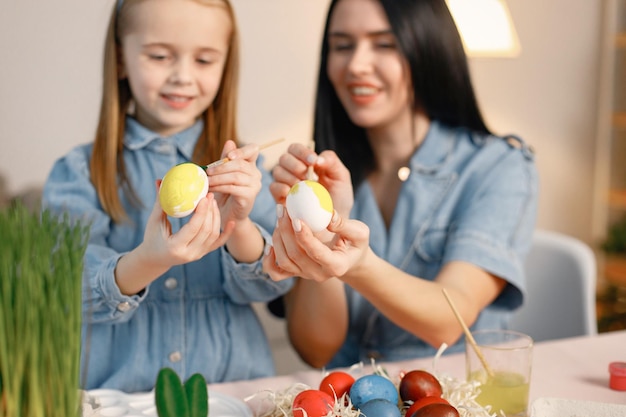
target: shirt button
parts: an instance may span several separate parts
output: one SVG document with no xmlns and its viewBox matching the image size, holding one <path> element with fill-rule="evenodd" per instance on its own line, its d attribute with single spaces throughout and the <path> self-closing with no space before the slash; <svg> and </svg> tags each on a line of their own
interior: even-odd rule
<svg viewBox="0 0 626 417">
<path fill-rule="evenodd" d="M 175 351 L 169 354 L 169 360 L 174 363 L 179 362 L 182 358 L 182 356 L 180 352 L 179 351 Z"/>
<path fill-rule="evenodd" d="M 178 284 L 176 279 L 171 277 L 165 281 L 165 287 L 170 290 L 174 290 L 177 286 Z"/>
<path fill-rule="evenodd" d="M 127 302 L 122 302 L 118 304 L 117 309 L 122 312 L 126 312 L 130 310 L 131 307 L 129 303 Z"/>
</svg>

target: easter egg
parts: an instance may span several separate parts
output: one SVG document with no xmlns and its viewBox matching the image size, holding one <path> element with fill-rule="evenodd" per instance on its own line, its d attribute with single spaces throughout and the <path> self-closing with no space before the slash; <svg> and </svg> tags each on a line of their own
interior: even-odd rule
<svg viewBox="0 0 626 417">
<path fill-rule="evenodd" d="M 207 195 L 209 184 L 207 173 L 200 166 L 194 163 L 189 162 L 177 165 L 170 169 L 163 178 L 159 190 L 159 200 L 162 208 L 168 215 L 179 218 L 186 216 L 192 213 L 201 199 Z"/>
<path fill-rule="evenodd" d="M 333 212 L 333 203 L 331 197 L 326 188 L 316 181 L 309 180 L 305 180 L 297 183 L 292 186 L 286 198 L 286 208 L 289 215 L 292 219 L 299 219 L 308 225 L 314 233 L 324 230 L 330 222 Z"/>
<path fill-rule="evenodd" d="M 359 377 L 352 385 L 349 392 L 349 396 L 354 406 L 359 408 L 368 401 L 375 399 L 384 399 L 394 404 L 398 403 L 399 396 L 396 386 L 388 379 L 380 375 L 374 374 Z"/>
<path fill-rule="evenodd" d="M 354 377 L 347 373 L 342 371 L 334 371 L 329 373 L 326 377 L 324 377 L 320 384 L 319 390 L 320 390 L 334 397 L 341 398 L 345 393 L 349 392 L 350 389 L 355 380 Z"/>
<path fill-rule="evenodd" d="M 425 396 L 416 401 L 412 404 L 410 406 L 407 410 L 405 416 L 408 417 L 413 417 L 413 415 L 417 413 L 417 411 L 426 406 L 434 403 L 441 404 L 450 404 L 447 400 L 442 397 L 436 396 Z"/>
<path fill-rule="evenodd" d="M 401 413 L 399 408 L 396 404 L 389 401 L 385 399 L 378 398 L 376 399 L 372 399 L 361 405 L 359 410 L 364 417 L 401 417 Z"/>
<path fill-rule="evenodd" d="M 418 401 L 421 397 L 432 396 L 442 397 L 442 388 L 440 383 L 437 378 L 427 371 L 419 370 L 412 370 L 404 375 L 401 380 L 399 386 L 399 390 L 400 396 L 403 401 Z"/>
<path fill-rule="evenodd" d="M 459 411 L 453 406 L 449 404 L 441 403 L 433 403 L 425 406 L 419 409 L 409 417 L 459 417 L 460 415 Z"/>
<path fill-rule="evenodd" d="M 334 398 L 322 391 L 312 389 L 308 389 L 301 392 L 295 396 L 292 405 L 292 412 L 294 417 L 325 417 L 333 409 L 334 403 Z"/>
</svg>

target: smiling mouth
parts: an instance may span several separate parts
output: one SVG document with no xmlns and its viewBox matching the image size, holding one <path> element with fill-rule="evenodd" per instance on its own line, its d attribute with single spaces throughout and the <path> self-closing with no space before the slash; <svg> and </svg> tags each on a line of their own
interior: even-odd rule
<svg viewBox="0 0 626 417">
<path fill-rule="evenodd" d="M 192 100 L 193 98 L 189 96 L 174 95 L 166 94 L 162 94 L 161 96 L 165 99 L 172 102 L 179 103 L 185 103 Z"/>
<path fill-rule="evenodd" d="M 378 89 L 374 87 L 364 86 L 355 86 L 357 87 L 353 87 L 349 88 L 350 95 L 351 94 L 355 96 L 370 96 L 376 94 L 378 91 Z"/>
</svg>

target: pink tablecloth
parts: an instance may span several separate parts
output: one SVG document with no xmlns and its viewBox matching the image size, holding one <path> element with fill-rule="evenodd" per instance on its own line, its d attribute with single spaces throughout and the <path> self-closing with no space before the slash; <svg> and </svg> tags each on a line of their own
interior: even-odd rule
<svg viewBox="0 0 626 417">
<path fill-rule="evenodd" d="M 608 368 L 610 361 L 626 361 L 626 330 L 601 334 L 596 336 L 565 339 L 537 343 L 534 349 L 530 396 L 530 402 L 539 397 L 550 397 L 626 404 L 626 391 L 615 391 L 608 388 L 609 373 Z M 242 399 L 246 398 L 263 390 L 281 391 L 296 383 L 303 383 L 316 388 L 322 378 L 322 371 L 313 370 L 278 377 L 209 385 L 210 389 Z M 437 364 L 436 372 L 464 379 L 465 359 L 461 353 L 441 357 Z M 393 378 L 402 370 L 421 369 L 432 371 L 433 359 L 429 358 L 409 361 L 382 364 Z M 254 400 L 250 403 L 254 407 Z"/>
</svg>

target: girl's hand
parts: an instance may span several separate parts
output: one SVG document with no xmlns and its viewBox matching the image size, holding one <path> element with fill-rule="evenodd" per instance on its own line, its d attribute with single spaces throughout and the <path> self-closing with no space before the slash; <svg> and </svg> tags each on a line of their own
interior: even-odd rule
<svg viewBox="0 0 626 417">
<path fill-rule="evenodd" d="M 292 276 L 297 276 L 322 282 L 334 277 L 340 278 L 354 268 L 358 267 L 366 255 L 369 249 L 369 228 L 363 223 L 357 220 L 343 219 L 336 210 L 327 231 L 333 232 L 333 238 L 328 242 L 324 243 L 318 239 L 307 225 L 300 221 L 290 219 L 283 205 L 277 205 L 278 222 L 273 235 L 273 246 L 263 261 L 264 270 L 275 280 L 279 280 Z"/>
<path fill-rule="evenodd" d="M 215 198 L 220 209 L 223 222 L 233 221 L 239 222 L 247 219 L 253 207 L 255 199 L 262 187 L 261 177 L 263 176 L 255 164 L 259 154 L 259 146 L 252 144 L 237 148 L 233 141 L 227 141 L 222 152 L 222 158 L 228 157 L 229 161 L 220 165 L 208 168 L 207 173 L 209 177 L 209 190 L 215 194 Z"/>
<path fill-rule="evenodd" d="M 353 205 L 354 198 L 350 174 L 348 170 L 339 159 L 334 151 L 324 151 L 319 156 L 313 151 L 302 144 L 291 144 L 287 152 L 280 157 L 278 165 L 272 170 L 274 181 L 270 186 L 270 190 L 277 204 L 283 204 L 290 189 L 294 184 L 302 180 L 308 179 L 309 167 L 312 167 L 319 183 L 323 185 L 330 193 L 335 208 L 342 217 L 348 217 Z"/>
<path fill-rule="evenodd" d="M 198 204 L 189 222 L 182 227 L 176 234 L 172 234 L 171 224 L 163 211 L 157 198 L 150 216 L 148 220 L 144 234 L 144 239 L 138 249 L 146 261 L 167 268 L 197 260 L 226 243 L 234 228 L 234 222 L 229 222 L 224 229 L 224 232 L 220 233 L 221 218 L 219 209 L 212 193 L 208 193 Z M 157 181 L 157 190 L 161 182 Z"/>
</svg>

